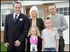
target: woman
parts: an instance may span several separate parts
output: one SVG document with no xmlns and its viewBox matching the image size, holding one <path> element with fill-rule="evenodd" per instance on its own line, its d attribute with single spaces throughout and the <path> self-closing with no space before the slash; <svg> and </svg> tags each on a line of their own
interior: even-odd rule
<svg viewBox="0 0 70 52">
<path fill-rule="evenodd" d="M 39 17 L 39 12 L 37 7 L 36 6 L 32 6 L 30 10 L 30 14 L 29 23 L 29 28 L 32 26 L 37 26 L 39 28 L 40 32 L 41 34 L 41 32 L 44 28 L 44 23 L 42 19 L 40 18 Z"/>
</svg>

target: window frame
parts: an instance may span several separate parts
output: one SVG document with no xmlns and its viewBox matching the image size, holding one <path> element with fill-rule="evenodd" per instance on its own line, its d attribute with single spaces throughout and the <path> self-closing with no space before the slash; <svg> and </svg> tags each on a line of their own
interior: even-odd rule
<svg viewBox="0 0 70 52">
<path fill-rule="evenodd" d="M 7 14 L 9 14 L 9 13 L 13 12 L 12 9 L 1 9 L 1 31 L 4 31 L 4 26 L 2 26 L 3 25 L 3 20 L 5 20 L 5 19 L 3 19 L 3 16 L 2 15 L 5 15 L 5 18 Z M 2 13 L 4 11 L 5 13 Z M 5 21 L 4 22 L 5 23 Z M 8 11 L 9 11 L 9 12 Z M 7 13 L 8 12 L 8 13 Z"/>
<path fill-rule="evenodd" d="M 69 9 L 68 8 L 70 7 L 61 7 L 59 8 L 57 8 L 57 13 L 63 14 L 65 16 L 69 15 L 68 11 L 69 13 Z M 64 11 L 64 9 L 65 8 L 68 10 Z M 63 10 L 61 12 L 60 8 L 61 9 Z M 67 12 L 67 14 L 64 13 Z"/>
</svg>

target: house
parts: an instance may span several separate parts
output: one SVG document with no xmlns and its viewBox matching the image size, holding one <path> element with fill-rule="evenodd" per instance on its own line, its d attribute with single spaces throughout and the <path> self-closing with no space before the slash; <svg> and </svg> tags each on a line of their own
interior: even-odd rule
<svg viewBox="0 0 70 52">
<path fill-rule="evenodd" d="M 43 0 L 39 1 L 22 1 L 18 0 L 8 1 L 10 0 L 7 1 L 5 0 L 1 2 L 1 32 L 0 30 L 1 34 L 1 42 L 3 42 L 4 32 L 4 28 L 5 16 L 9 13 L 13 12 L 13 8 L 12 10 L 13 7 L 12 6 L 13 2 L 17 1 L 21 2 L 21 3 L 23 7 L 22 6 L 22 11 L 20 11 L 29 17 L 29 11 L 32 5 L 33 6 L 34 5 L 38 7 L 40 16 L 40 19 L 41 17 L 44 21 L 46 17 L 49 13 L 47 7 L 48 9 L 48 4 L 51 3 L 55 3 L 55 4 L 57 8 L 57 13 L 63 14 L 65 18 L 68 25 L 68 29 L 63 32 L 64 34 L 65 44 L 69 44 L 69 0 L 65 0 L 59 1 L 61 0 L 55 1 L 50 1 L 52 0 L 45 1 L 47 0 L 41 1 Z"/>
</svg>

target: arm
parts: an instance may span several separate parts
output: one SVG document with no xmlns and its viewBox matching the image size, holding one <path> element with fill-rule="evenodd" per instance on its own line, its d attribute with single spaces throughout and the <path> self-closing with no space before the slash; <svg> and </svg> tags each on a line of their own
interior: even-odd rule
<svg viewBox="0 0 70 52">
<path fill-rule="evenodd" d="M 42 40 L 42 51 L 44 51 L 44 37 L 43 33 L 44 33 L 42 29 L 42 38 L 41 36 Z"/>
<path fill-rule="evenodd" d="M 44 51 L 44 40 L 41 36 L 42 40 L 42 51 Z"/>
<path fill-rule="evenodd" d="M 44 28 L 44 23 L 42 19 L 40 19 L 41 25 L 41 32 Z"/>
<path fill-rule="evenodd" d="M 7 47 L 8 47 L 9 43 L 8 42 L 8 38 L 7 34 L 8 30 L 7 19 L 7 15 L 5 21 L 4 33 L 4 46 Z"/>
<path fill-rule="evenodd" d="M 59 39 L 56 39 L 56 51 L 58 51 L 59 45 Z"/>
<path fill-rule="evenodd" d="M 19 38 L 19 39 L 15 41 L 15 45 L 16 47 L 20 46 L 21 43 L 24 39 L 25 41 L 26 36 L 27 38 L 28 28 L 28 17 L 25 17 L 24 20 L 23 24 L 24 24 L 23 32 Z"/>
<path fill-rule="evenodd" d="M 4 43 L 7 43 L 8 42 L 8 38 L 7 34 L 8 30 L 7 19 L 7 15 L 5 21 L 4 33 Z"/>
<path fill-rule="evenodd" d="M 27 45 L 26 46 L 28 52 L 30 49 L 30 40 L 29 42 L 30 37 L 31 36 L 27 37 L 27 43 L 26 41 Z"/>
<path fill-rule="evenodd" d="M 57 30 L 59 30 L 63 31 L 67 29 L 68 27 L 68 26 L 64 17 L 65 16 L 61 16 L 61 19 L 62 23 L 61 21 L 62 27 L 57 27 Z"/>
<path fill-rule="evenodd" d="M 60 38 L 57 30 L 55 30 L 56 32 L 56 37 L 55 35 L 56 41 L 56 51 L 58 51 L 59 45 L 59 40 Z"/>
<path fill-rule="evenodd" d="M 26 37 L 28 32 L 28 17 L 25 17 L 24 21 L 23 25 L 24 24 L 23 32 L 18 40 L 21 42 L 24 40 L 25 40 Z"/>
</svg>

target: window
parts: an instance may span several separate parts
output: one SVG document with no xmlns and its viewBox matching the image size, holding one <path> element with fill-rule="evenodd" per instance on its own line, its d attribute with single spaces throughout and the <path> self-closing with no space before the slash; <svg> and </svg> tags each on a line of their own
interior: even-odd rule
<svg viewBox="0 0 70 52">
<path fill-rule="evenodd" d="M 63 8 L 57 8 L 57 13 L 59 13 L 65 15 L 69 15 L 69 7 L 65 7 Z"/>
<path fill-rule="evenodd" d="M 39 11 L 39 17 L 43 19 L 43 8 L 39 7 L 38 9 Z"/>
<path fill-rule="evenodd" d="M 39 12 L 39 17 L 43 19 L 44 19 L 43 16 L 44 18 L 43 13 L 43 7 L 44 6 L 40 5 L 38 7 L 37 5 Z"/>
<path fill-rule="evenodd" d="M 14 11 L 11 10 L 13 9 L 2 9 L 1 12 L 1 27 L 4 27 L 5 21 L 5 19 L 6 15 Z"/>
</svg>

